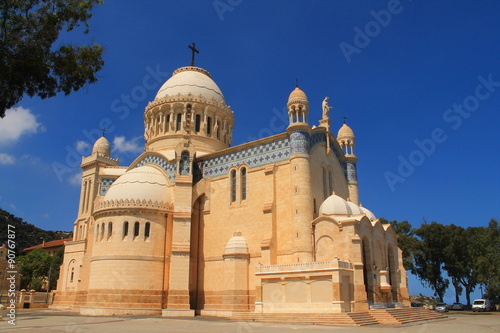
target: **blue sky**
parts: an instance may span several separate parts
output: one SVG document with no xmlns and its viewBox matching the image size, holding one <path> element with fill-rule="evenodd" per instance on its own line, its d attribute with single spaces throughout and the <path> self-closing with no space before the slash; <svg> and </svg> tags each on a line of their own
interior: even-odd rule
<svg viewBox="0 0 500 333">
<path fill-rule="evenodd" d="M 114 146 L 113 157 L 120 157 L 120 165 L 127 165 L 143 150 L 143 109 L 174 69 L 190 64 L 188 44 L 195 42 L 200 51 L 195 64 L 210 71 L 235 113 L 234 145 L 286 130 L 282 119 L 288 96 L 298 79 L 311 104 L 309 122 L 316 125 L 321 117 L 321 102 L 325 96 L 330 96 L 332 131 L 335 135 L 345 115 L 356 136 L 361 202 L 379 217 L 409 221 L 416 227 L 424 220 L 466 226 L 486 226 L 490 218 L 499 218 L 500 83 L 499 2 L 485 0 L 480 3 L 469 1 L 318 1 L 193 0 L 187 1 L 109 1 L 95 10 L 88 36 L 77 31 L 61 35 L 60 42 L 88 43 L 93 40 L 105 47 L 105 67 L 99 74 L 99 82 L 70 95 L 45 100 L 25 98 L 19 104 L 20 109 L 0 120 L 0 207 L 44 229 L 71 230 L 77 212 L 81 155 L 88 155 L 103 126 L 108 128 L 107 136 Z M 417 293 L 419 283 L 410 279 L 410 292 Z"/>
</svg>

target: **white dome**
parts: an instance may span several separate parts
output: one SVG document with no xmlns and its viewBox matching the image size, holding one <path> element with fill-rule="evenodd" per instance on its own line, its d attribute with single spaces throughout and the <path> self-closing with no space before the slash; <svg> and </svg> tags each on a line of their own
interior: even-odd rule
<svg viewBox="0 0 500 333">
<path fill-rule="evenodd" d="M 366 214 L 367 217 L 371 220 L 375 220 L 376 218 L 376 217 L 371 211 L 364 207 L 361 206 L 359 207 L 362 212 L 362 213 Z"/>
<path fill-rule="evenodd" d="M 213 99 L 219 102 L 225 103 L 225 99 L 221 91 L 215 82 L 211 78 L 209 72 L 199 67 L 188 66 L 177 69 L 172 75 L 172 77 L 165 82 L 159 90 L 155 98 L 157 100 L 167 96 L 186 95 L 190 94 L 194 96 L 198 96 L 200 95 L 208 99 Z"/>
<path fill-rule="evenodd" d="M 321 205 L 319 209 L 319 215 L 342 215 L 346 216 L 348 215 L 352 215 L 353 213 L 349 204 L 347 201 L 333 193 L 333 194 L 326 199 Z"/>
<path fill-rule="evenodd" d="M 364 213 L 359 206 L 349 200 L 348 199 L 347 203 L 351 209 L 353 215 L 364 214 Z"/>
<path fill-rule="evenodd" d="M 104 200 L 133 200 L 147 201 L 168 203 L 172 202 L 171 197 L 171 192 L 168 186 L 168 182 L 166 176 L 160 171 L 154 167 L 146 165 L 128 171 L 117 179 L 110 187 L 105 196 Z"/>
<path fill-rule="evenodd" d="M 225 254 L 237 254 L 248 253 L 248 248 L 246 240 L 242 235 L 238 233 L 232 237 L 228 242 L 225 248 L 224 253 Z"/>
</svg>

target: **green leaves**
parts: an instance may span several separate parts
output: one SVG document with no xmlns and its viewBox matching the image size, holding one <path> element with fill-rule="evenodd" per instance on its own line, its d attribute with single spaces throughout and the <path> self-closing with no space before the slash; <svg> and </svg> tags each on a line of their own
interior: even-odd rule
<svg viewBox="0 0 500 333">
<path fill-rule="evenodd" d="M 103 49 L 100 45 L 94 43 L 82 46 L 62 45 L 55 47 L 54 44 L 58 39 L 61 31 L 71 31 L 82 24 L 88 28 L 88 21 L 92 16 L 91 12 L 95 5 L 102 4 L 99 0 L 19 0 L 0 2 L 0 117 L 5 116 L 5 110 L 14 106 L 26 95 L 44 98 L 53 97 L 59 92 L 63 92 L 67 95 L 82 88 L 86 84 L 97 82 L 96 73 L 101 69 L 104 63 L 102 59 Z M 84 33 L 88 32 L 87 28 Z"/>
<path fill-rule="evenodd" d="M 484 284 L 490 298 L 497 298 L 500 302 L 500 229 L 497 221 L 492 219 L 487 227 L 469 227 L 465 229 L 455 225 L 443 225 L 435 222 L 422 224 L 420 228 L 414 230 L 408 221 L 401 222 L 391 221 L 390 224 L 398 235 L 398 245 L 403 252 L 404 267 L 412 272 L 424 283 L 434 289 L 436 295 L 442 299 L 450 281 L 442 276 L 444 270 L 450 278 L 455 288 L 456 298 L 465 290 L 467 302 L 470 306 L 470 293 L 474 291 L 478 284 Z"/>
</svg>

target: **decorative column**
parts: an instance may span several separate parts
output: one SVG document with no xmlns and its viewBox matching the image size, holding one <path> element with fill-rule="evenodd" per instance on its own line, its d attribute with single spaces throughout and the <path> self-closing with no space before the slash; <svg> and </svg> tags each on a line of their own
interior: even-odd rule
<svg viewBox="0 0 500 333">
<path fill-rule="evenodd" d="M 311 191 L 311 187 L 310 154 L 309 156 L 310 144 L 309 140 L 310 132 L 310 127 L 306 124 L 295 124 L 287 129 L 289 136 L 291 150 L 290 163 L 293 188 L 292 191 L 292 211 L 293 217 L 292 224 L 293 262 L 313 262 L 313 248 L 311 230 L 311 223 L 313 219 L 313 202 Z"/>
<path fill-rule="evenodd" d="M 357 178 L 357 171 L 356 164 L 358 160 L 355 155 L 347 155 L 346 158 L 346 176 L 350 200 L 357 205 L 359 205 L 358 183 Z"/>
</svg>

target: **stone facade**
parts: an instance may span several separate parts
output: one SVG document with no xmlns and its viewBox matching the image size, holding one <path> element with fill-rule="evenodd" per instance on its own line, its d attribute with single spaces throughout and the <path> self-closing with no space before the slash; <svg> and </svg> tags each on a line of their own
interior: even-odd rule
<svg viewBox="0 0 500 333">
<path fill-rule="evenodd" d="M 195 314 L 226 316 L 243 311 L 270 312 L 341 312 L 366 311 L 371 303 L 393 303 L 408 304 L 407 280 L 395 234 L 389 225 L 382 225 L 369 210 L 359 205 L 353 131 L 344 123 L 336 138 L 330 131 L 330 119 L 323 119 L 318 127 L 308 125 L 309 102 L 305 93 L 298 87 L 291 93 L 287 104 L 290 122 L 286 132 L 230 148 L 235 115 L 208 72 L 198 67 L 184 67 L 175 71 L 160 89 L 154 101 L 148 104 L 144 113 L 146 149 L 129 167 L 118 166 L 118 160 L 111 158 L 109 142 L 103 137 L 96 142 L 91 155 L 82 159 L 82 187 L 78 216 L 74 224 L 74 240 L 66 244 L 54 307 L 71 309 L 87 315 L 160 314 L 167 316 L 191 316 Z"/>
</svg>

